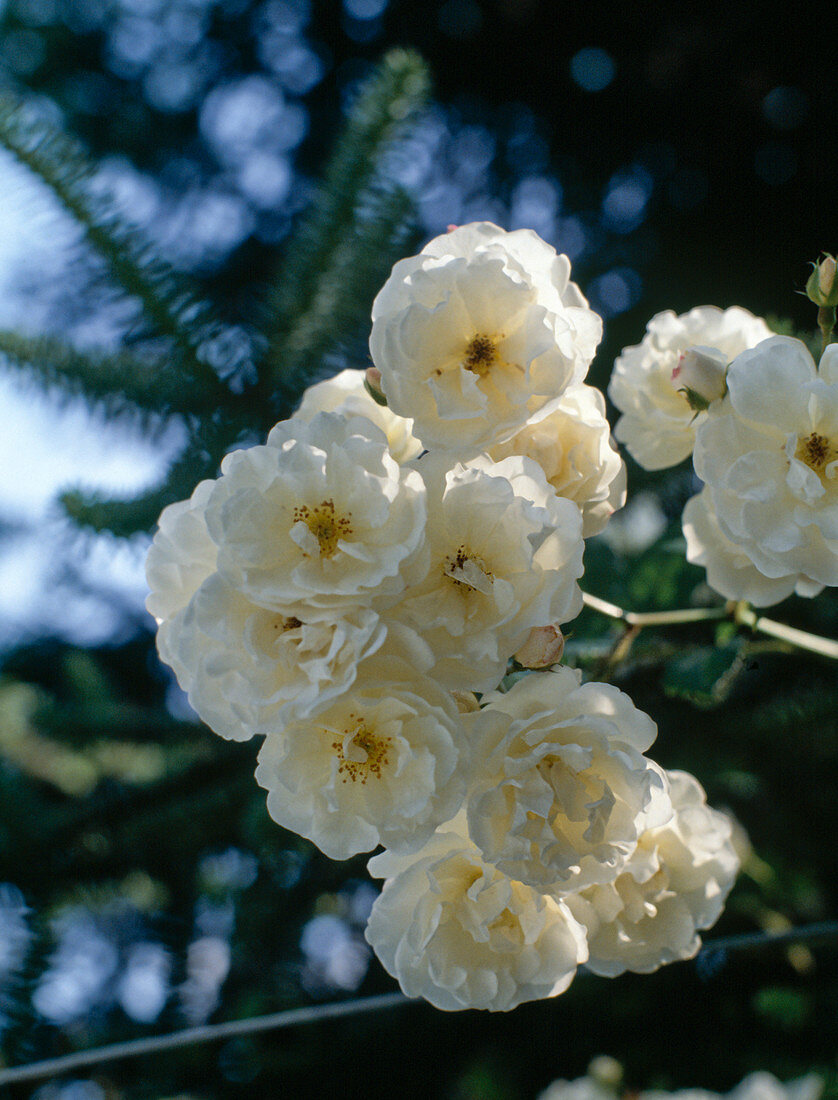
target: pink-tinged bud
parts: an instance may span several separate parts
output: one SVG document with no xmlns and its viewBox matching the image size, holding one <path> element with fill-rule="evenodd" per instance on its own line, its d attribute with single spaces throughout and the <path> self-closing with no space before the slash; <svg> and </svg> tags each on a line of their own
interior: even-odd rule
<svg viewBox="0 0 838 1100">
<path fill-rule="evenodd" d="M 725 378 L 728 364 L 725 355 L 717 349 L 698 345 L 690 348 L 682 354 L 676 367 L 672 373 L 672 383 L 678 391 L 684 393 L 691 408 L 698 412 L 706 409 L 712 401 L 723 398 L 727 390 Z"/>
<path fill-rule="evenodd" d="M 387 401 L 382 389 L 381 380 L 381 373 L 379 369 L 375 367 L 370 367 L 366 369 L 364 380 L 364 387 L 369 394 L 378 405 L 387 406 Z"/>
<path fill-rule="evenodd" d="M 523 646 L 515 653 L 514 658 L 522 667 L 535 669 L 544 668 L 559 662 L 562 656 L 565 642 L 563 634 L 557 626 L 550 625 L 533 628 Z"/>
<path fill-rule="evenodd" d="M 813 269 L 806 286 L 806 293 L 810 300 L 821 307 L 833 308 L 838 306 L 838 279 L 836 279 L 836 258 L 830 254 L 825 254 L 819 262 L 812 265 Z"/>
<path fill-rule="evenodd" d="M 450 693 L 457 706 L 460 713 L 471 713 L 480 710 L 480 705 L 476 695 L 472 692 L 466 691 L 455 690 Z"/>
<path fill-rule="evenodd" d="M 452 223 L 452 224 L 447 225 L 446 232 L 450 233 L 454 231 L 458 228 L 459 228 L 458 225 Z"/>
</svg>

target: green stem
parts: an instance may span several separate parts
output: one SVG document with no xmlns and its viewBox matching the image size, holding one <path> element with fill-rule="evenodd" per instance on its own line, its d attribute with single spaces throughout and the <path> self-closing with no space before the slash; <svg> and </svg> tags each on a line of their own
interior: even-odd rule
<svg viewBox="0 0 838 1100">
<path fill-rule="evenodd" d="M 585 605 L 607 616 L 624 622 L 629 626 L 638 627 L 674 625 L 695 622 L 728 618 L 729 612 L 726 607 L 683 609 L 669 611 L 640 613 L 630 612 L 598 597 L 583 592 L 583 601 Z"/>
<path fill-rule="evenodd" d="M 834 659 L 838 659 L 838 642 L 791 627 L 757 615 L 747 604 L 735 604 L 732 614 L 734 622 L 748 627 L 753 630 L 781 640 L 814 653 Z"/>
<path fill-rule="evenodd" d="M 587 593 L 583 593 L 584 604 L 593 610 L 638 629 L 651 626 L 664 626 L 730 618 L 733 622 L 805 650 L 834 659 L 838 659 L 838 642 L 759 616 L 743 601 L 737 602 L 731 601 L 723 606 L 710 608 L 682 609 L 664 612 L 635 613 L 626 611 L 616 605 Z"/>
</svg>

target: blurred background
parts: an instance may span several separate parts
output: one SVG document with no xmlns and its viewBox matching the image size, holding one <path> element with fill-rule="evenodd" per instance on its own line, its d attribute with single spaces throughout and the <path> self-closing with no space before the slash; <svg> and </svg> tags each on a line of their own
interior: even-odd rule
<svg viewBox="0 0 838 1100">
<path fill-rule="evenodd" d="M 619 348 L 639 341 L 654 312 L 739 304 L 791 331 L 812 331 L 815 310 L 799 293 L 819 252 L 838 248 L 836 199 L 838 66 L 825 5 L 802 5 L 773 22 L 754 4 L 569 5 L 555 0 L 5 0 L 0 6 L 0 85 L 35 96 L 40 112 L 78 137 L 100 163 L 95 181 L 174 267 L 191 275 L 229 321 L 232 359 L 293 225 L 307 206 L 354 91 L 389 46 L 415 46 L 432 67 L 434 95 L 390 169 L 414 200 L 413 248 L 451 224 L 487 218 L 507 228 L 531 227 L 571 258 L 575 278 L 605 320 L 605 339 L 590 380 L 604 388 Z M 110 422 L 79 400 L 52 400 L 0 362 L 0 1049 L 9 1065 L 133 1036 L 393 988 L 362 939 L 374 893 L 361 860 L 336 865 L 268 820 L 248 746 L 223 744 L 197 722 L 176 685 L 156 661 L 142 568 L 149 539 L 79 533 L 54 503 L 58 490 L 75 485 L 123 496 L 153 486 L 184 442 L 179 423 Z M 838 990 L 836 950 L 774 949 L 672 967 L 650 978 L 580 979 L 560 1000 L 524 1007 L 508 1017 L 441 1014 L 423 1006 L 138 1060 L 8 1095 L 79 1100 L 125 1097 L 358 1094 L 491 1099 L 533 1097 L 555 1077 L 577 1077 L 599 1052 L 620 1057 L 632 1086 L 728 1088 L 759 1067 L 786 1078 L 817 1068 L 835 1090 Z M 834 670 L 771 649 L 743 654 L 733 639 L 680 629 L 624 669 L 618 681 L 661 726 L 655 759 L 695 771 L 716 804 L 733 808 L 754 848 L 719 931 L 774 930 L 835 915 L 836 694 Z M 0 328 L 63 336 L 81 348 L 119 348 L 136 323 L 136 304 L 116 291 L 44 186 L 0 151 Z M 686 468 L 654 477 L 630 468 L 630 509 L 589 551 L 585 587 L 634 609 L 683 605 L 695 596 L 703 574 L 684 564 L 676 520 L 693 483 Z M 778 618 L 836 636 L 835 597 L 787 603 Z M 362 344 L 315 367 L 321 373 L 365 364 Z M 580 620 L 578 635 L 607 641 L 608 623 Z"/>
</svg>

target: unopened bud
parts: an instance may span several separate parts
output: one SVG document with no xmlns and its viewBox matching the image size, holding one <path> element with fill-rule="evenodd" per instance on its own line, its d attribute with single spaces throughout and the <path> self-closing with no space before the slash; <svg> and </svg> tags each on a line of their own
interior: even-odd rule
<svg viewBox="0 0 838 1100">
<path fill-rule="evenodd" d="M 711 402 L 724 397 L 727 389 L 725 378 L 727 367 L 727 359 L 718 349 L 704 346 L 693 346 L 680 356 L 679 362 L 672 373 L 672 383 L 678 391 L 684 393 L 691 408 L 697 412 L 706 410 Z"/>
<path fill-rule="evenodd" d="M 560 661 L 563 653 L 565 641 L 562 633 L 558 626 L 550 625 L 533 628 L 523 646 L 515 653 L 514 658 L 522 667 L 535 669 L 547 667 Z"/>
<path fill-rule="evenodd" d="M 623 1077 L 623 1067 L 619 1061 L 607 1055 L 600 1055 L 593 1058 L 588 1067 L 588 1076 L 606 1089 L 615 1090 L 621 1085 Z"/>
<path fill-rule="evenodd" d="M 836 279 L 836 258 L 829 254 L 824 254 L 823 258 L 817 263 L 812 264 L 813 270 L 806 284 L 806 293 L 810 300 L 821 307 L 838 307 L 838 279 Z"/>
<path fill-rule="evenodd" d="M 387 406 L 387 400 L 383 392 L 381 384 L 381 373 L 379 369 L 375 367 L 370 367 L 366 369 L 364 380 L 364 386 L 366 390 L 376 403 L 381 406 Z"/>
</svg>

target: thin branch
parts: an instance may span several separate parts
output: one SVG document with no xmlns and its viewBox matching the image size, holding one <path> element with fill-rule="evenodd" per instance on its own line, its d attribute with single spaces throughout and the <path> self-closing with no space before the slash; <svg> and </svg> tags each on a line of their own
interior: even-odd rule
<svg viewBox="0 0 838 1100">
<path fill-rule="evenodd" d="M 583 593 L 583 603 L 593 610 L 633 627 L 667 626 L 713 620 L 731 619 L 735 623 L 822 656 L 838 659 L 838 642 L 759 616 L 743 601 L 730 601 L 723 606 L 707 608 L 682 609 L 660 612 L 638 613 L 627 611 L 610 602 L 587 593 Z"/>
<path fill-rule="evenodd" d="M 752 629 L 796 646 L 833 659 L 838 659 L 838 642 L 759 616 L 745 604 L 737 604 L 733 610 L 734 621 Z"/>
<path fill-rule="evenodd" d="M 627 611 L 601 598 L 583 592 L 583 601 L 585 605 L 607 616 L 624 622 L 628 625 L 639 627 L 671 625 L 728 618 L 730 613 L 726 607 L 682 609 L 670 611 L 638 613 Z"/>
<path fill-rule="evenodd" d="M 398 1007 L 422 1002 L 397 992 L 337 1003 L 299 1008 L 252 1018 L 190 1028 L 162 1036 L 154 1036 L 110 1045 L 0 1071 L 0 1085 L 56 1076 L 91 1065 L 245 1035 Z M 708 959 L 725 952 L 838 937 L 838 920 L 811 924 L 779 932 L 754 932 L 721 937 L 707 942 L 693 961 Z"/>
<path fill-rule="evenodd" d="M 797 943 L 805 941 L 838 937 L 838 921 L 826 921 L 776 932 L 761 932 L 745 933 L 716 938 L 706 942 L 696 958 L 712 957 L 715 953 Z"/>
<path fill-rule="evenodd" d="M 185 1029 L 170 1034 L 117 1043 L 0 1071 L 0 1085 L 61 1075 L 81 1068 L 106 1062 L 235 1037 L 387 1009 L 417 1003 L 400 993 L 390 993 L 355 1000 L 293 1009 L 268 1015 Z"/>
</svg>

